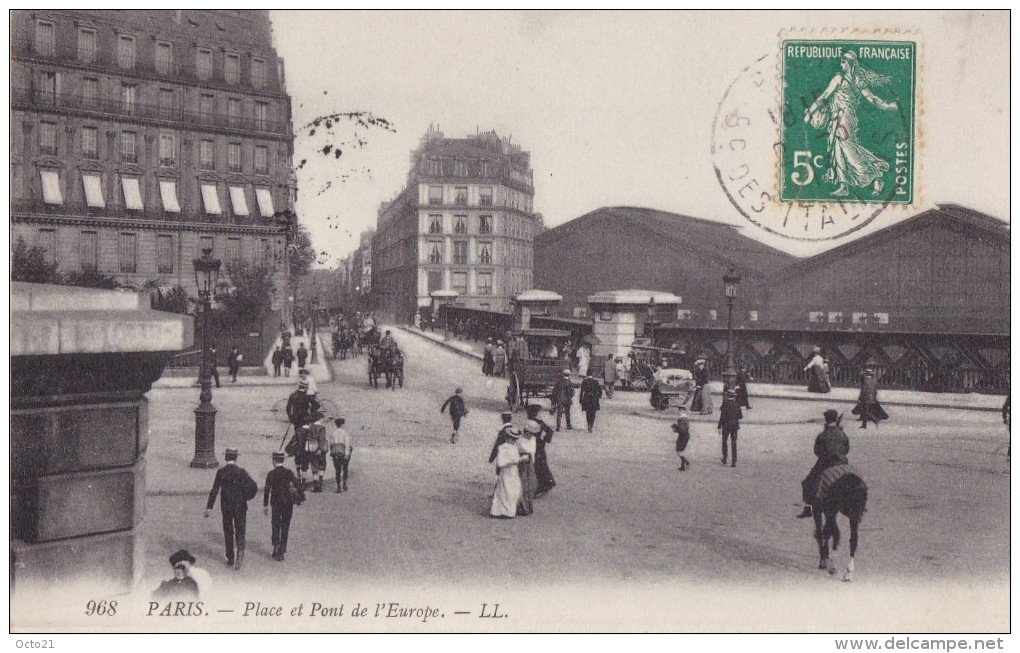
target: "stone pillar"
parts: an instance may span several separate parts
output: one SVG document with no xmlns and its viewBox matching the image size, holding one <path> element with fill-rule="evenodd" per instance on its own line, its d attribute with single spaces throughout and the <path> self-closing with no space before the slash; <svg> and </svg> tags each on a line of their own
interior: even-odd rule
<svg viewBox="0 0 1020 653">
<path fill-rule="evenodd" d="M 514 316 L 514 330 L 518 331 L 530 328 L 530 320 L 533 315 L 546 315 L 551 307 L 559 304 L 563 298 L 555 292 L 533 289 L 521 293 L 514 298 L 515 307 Z"/>
<path fill-rule="evenodd" d="M 146 392 L 160 375 L 169 356 L 193 342 L 193 318 L 148 310 L 148 295 L 41 284 L 13 283 L 11 298 L 11 479 L 10 501 L 12 602 L 65 600 L 79 587 L 96 598 L 130 591 L 141 578 L 143 564 L 140 540 L 136 530 L 144 514 L 145 466 L 148 426 Z"/>
<path fill-rule="evenodd" d="M 593 346 L 593 355 L 623 357 L 629 352 L 632 342 L 643 334 L 644 326 L 648 318 L 649 301 L 654 297 L 657 314 L 665 315 L 671 311 L 675 320 L 676 309 L 681 303 L 681 297 L 665 292 L 632 289 L 626 290 L 600 292 L 588 297 L 588 302 L 593 319 L 593 333 L 601 342 Z"/>
</svg>

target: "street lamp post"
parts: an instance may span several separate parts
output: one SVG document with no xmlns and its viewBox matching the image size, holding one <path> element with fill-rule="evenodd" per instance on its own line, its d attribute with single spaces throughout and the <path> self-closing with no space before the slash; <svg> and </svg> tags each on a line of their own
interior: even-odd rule
<svg viewBox="0 0 1020 653">
<path fill-rule="evenodd" d="M 723 374 L 725 390 L 733 392 L 735 388 L 736 371 L 733 350 L 733 338 L 732 323 L 733 305 L 741 278 L 732 266 L 723 277 L 725 293 L 728 305 L 727 334 L 727 352 Z M 724 393 L 724 402 L 727 397 Z"/>
<path fill-rule="evenodd" d="M 318 297 L 312 299 L 311 305 L 312 309 L 311 330 L 310 334 L 311 340 L 311 363 L 313 364 L 317 363 L 317 322 L 319 303 Z"/>
<path fill-rule="evenodd" d="M 215 455 L 215 418 L 217 411 L 212 402 L 211 381 L 211 361 L 209 349 L 208 316 L 211 309 L 212 296 L 215 290 L 221 265 L 221 260 L 213 258 L 210 249 L 203 249 L 203 256 L 193 260 L 197 288 L 202 309 L 202 351 L 200 377 L 200 402 L 194 411 L 195 415 L 195 453 L 189 467 L 207 469 L 219 467 Z"/>
</svg>

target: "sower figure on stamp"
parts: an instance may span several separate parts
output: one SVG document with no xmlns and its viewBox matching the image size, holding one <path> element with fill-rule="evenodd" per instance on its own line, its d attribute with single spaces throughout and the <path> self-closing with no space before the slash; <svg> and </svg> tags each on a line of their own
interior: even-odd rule
<svg viewBox="0 0 1020 653">
<path fill-rule="evenodd" d="M 271 540 L 273 547 L 272 559 L 283 562 L 287 547 L 290 524 L 296 499 L 302 495 L 297 478 L 293 472 L 284 466 L 285 454 L 281 452 L 273 452 L 272 457 L 273 469 L 267 474 L 264 491 L 263 504 L 265 513 L 269 514 L 271 505 Z"/>
<path fill-rule="evenodd" d="M 883 175 L 889 171 L 890 165 L 867 149 L 859 142 L 859 132 L 858 113 L 862 98 L 881 110 L 893 111 L 899 108 L 897 101 L 886 102 L 874 94 L 870 87 L 887 85 L 891 81 L 889 77 L 861 67 L 856 52 L 845 52 L 840 62 L 840 72 L 835 74 L 826 88 L 804 113 L 804 122 L 817 129 L 825 129 L 827 136 L 829 167 L 824 174 L 825 181 L 839 185 L 830 195 L 840 197 L 849 196 L 849 186 L 860 188 L 872 187 L 872 195 L 878 195 L 884 186 Z"/>
<path fill-rule="evenodd" d="M 245 539 L 247 508 L 247 502 L 258 494 L 257 484 L 246 471 L 237 465 L 238 452 L 237 448 L 226 448 L 225 455 L 226 464 L 217 471 L 212 489 L 209 496 L 204 516 L 208 517 L 219 494 L 222 515 L 227 564 L 239 570 L 242 566 L 245 552 Z"/>
</svg>

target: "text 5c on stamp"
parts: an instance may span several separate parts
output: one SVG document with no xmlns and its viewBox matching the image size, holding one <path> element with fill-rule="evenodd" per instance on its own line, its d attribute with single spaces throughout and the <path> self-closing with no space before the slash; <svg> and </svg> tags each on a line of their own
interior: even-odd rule
<svg viewBox="0 0 1020 653">
<path fill-rule="evenodd" d="M 783 118 L 781 127 L 780 200 L 786 202 L 911 204 L 914 199 L 915 120 L 917 61 L 916 43 L 909 41 L 834 40 L 784 40 L 781 53 Z"/>
</svg>

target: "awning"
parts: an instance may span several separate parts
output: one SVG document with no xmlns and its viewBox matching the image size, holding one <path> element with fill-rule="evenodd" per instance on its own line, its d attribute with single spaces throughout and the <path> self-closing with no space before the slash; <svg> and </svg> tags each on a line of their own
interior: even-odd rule
<svg viewBox="0 0 1020 653">
<path fill-rule="evenodd" d="M 221 215 L 222 211 L 219 202 L 217 190 L 215 184 L 201 184 L 202 196 L 206 214 Z"/>
<path fill-rule="evenodd" d="M 143 210 L 143 205 L 140 192 L 139 179 L 135 177 L 122 177 L 122 184 L 125 201 L 125 207 L 130 210 Z"/>
<path fill-rule="evenodd" d="M 105 202 L 103 194 L 101 178 L 99 174 L 82 173 L 82 177 L 87 206 L 91 208 L 105 208 Z"/>
<path fill-rule="evenodd" d="M 248 208 L 246 202 L 245 192 L 243 187 L 235 186 L 230 186 L 229 189 L 232 207 L 234 215 L 245 216 L 249 214 Z"/>
<path fill-rule="evenodd" d="M 59 173 L 54 170 L 40 170 L 43 188 L 43 200 L 47 204 L 63 205 L 63 200 L 60 185 Z"/>
<path fill-rule="evenodd" d="M 172 180 L 160 180 L 159 185 L 164 211 L 176 213 L 181 212 L 176 193 L 176 182 Z"/>
<path fill-rule="evenodd" d="M 273 217 L 274 213 L 275 213 L 270 189 L 266 188 L 256 188 L 256 197 L 261 217 Z"/>
</svg>

